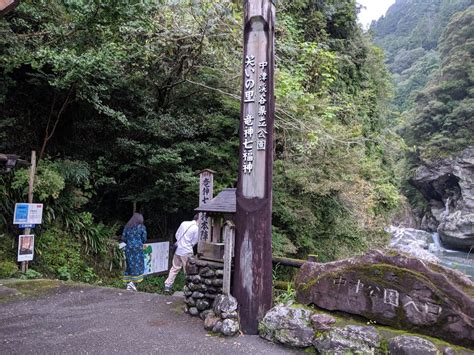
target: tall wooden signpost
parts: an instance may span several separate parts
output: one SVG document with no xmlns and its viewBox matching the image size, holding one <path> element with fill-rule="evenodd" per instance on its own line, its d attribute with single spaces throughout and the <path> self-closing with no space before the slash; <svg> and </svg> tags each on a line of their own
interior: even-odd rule
<svg viewBox="0 0 474 355">
<path fill-rule="evenodd" d="M 271 222 L 272 198 L 273 140 L 274 112 L 274 28 L 275 9 L 274 0 L 245 0 L 244 11 L 244 44 L 240 134 L 239 176 L 237 190 L 236 234 L 234 283 L 233 292 L 238 301 L 241 327 L 245 334 L 258 334 L 258 321 L 262 319 L 266 311 L 271 307 L 272 289 Z"/>
</svg>

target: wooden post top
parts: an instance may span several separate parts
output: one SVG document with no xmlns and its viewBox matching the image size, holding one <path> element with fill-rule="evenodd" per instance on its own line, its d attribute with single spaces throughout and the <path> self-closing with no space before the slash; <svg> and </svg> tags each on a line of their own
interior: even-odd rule
<svg viewBox="0 0 474 355">
<path fill-rule="evenodd" d="M 207 172 L 211 174 L 215 174 L 217 172 L 210 169 L 206 169 L 208 168 L 201 170 L 195 173 L 195 175 L 199 175 L 205 172 Z"/>
</svg>

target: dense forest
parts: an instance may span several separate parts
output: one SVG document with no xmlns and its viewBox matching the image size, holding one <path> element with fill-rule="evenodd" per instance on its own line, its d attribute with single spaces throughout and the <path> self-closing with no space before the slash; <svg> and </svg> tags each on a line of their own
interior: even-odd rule
<svg viewBox="0 0 474 355">
<path fill-rule="evenodd" d="M 47 275 L 92 281 L 112 270 L 120 270 L 122 257 L 116 246 L 116 236 L 136 205 L 143 214 L 151 238 L 170 240 L 180 221 L 191 217 L 198 202 L 198 171 L 207 167 L 216 170 L 216 190 L 234 186 L 237 177 L 240 80 L 242 60 L 242 6 L 240 1 L 142 1 L 134 5 L 120 1 L 22 1 L 20 6 L 0 20 L 0 152 L 17 154 L 27 159 L 32 148 L 38 152 L 39 160 L 34 201 L 45 203 L 44 225 L 36 229 L 36 256 L 32 267 Z M 399 191 L 400 182 L 394 169 L 404 143 L 396 133 L 396 110 L 390 104 L 393 91 L 383 52 L 357 24 L 358 5 L 355 0 L 297 0 L 278 3 L 276 33 L 276 117 L 273 210 L 273 254 L 304 257 L 310 253 L 317 255 L 322 262 L 350 256 L 387 243 L 388 237 L 383 230 L 404 200 Z M 16 269 L 14 243 L 17 232 L 11 225 L 13 203 L 26 199 L 27 169 L 17 169 L 10 173 L 0 175 L 0 265 L 3 275 Z M 401 46 L 387 50 L 388 68 L 399 67 L 400 75 L 416 61 L 400 58 Z M 426 97 L 436 96 L 441 79 L 434 79 Z M 426 41 L 439 41 L 442 24 Z M 428 52 L 437 45 L 416 46 L 411 49 Z M 435 59 L 429 72 L 437 68 L 440 59 L 434 54 Z M 406 97 L 397 85 L 396 97 Z M 415 58 L 432 56 L 424 52 Z"/>
<path fill-rule="evenodd" d="M 404 140 L 403 161 L 400 165 L 400 179 L 403 183 L 403 190 L 420 216 L 430 210 L 430 198 L 424 198 L 408 183 L 414 176 L 416 169 L 434 164 L 441 159 L 453 158 L 469 147 L 474 146 L 474 139 L 472 133 L 474 129 L 473 73 L 474 35 L 473 25 L 474 17 L 474 0 L 459 0 L 453 1 L 441 0 L 426 2 L 419 1 L 397 0 L 384 17 L 373 23 L 370 30 L 375 42 L 383 48 L 387 56 L 386 61 L 395 85 L 395 94 L 392 111 L 397 119 L 398 131 Z M 445 193 L 424 192 L 430 194 L 444 206 L 449 192 L 453 187 L 445 186 Z M 441 186 L 445 183 L 432 181 L 431 186 Z M 471 217 L 470 226 L 474 222 Z"/>
<path fill-rule="evenodd" d="M 402 112 L 413 107 L 415 99 L 416 92 L 424 88 L 434 70 L 438 68 L 440 64 L 439 44 L 440 38 L 453 15 L 474 4 L 473 0 L 438 0 L 426 1 L 398 0 L 389 9 L 384 17 L 372 23 L 370 30 L 375 44 L 381 47 L 386 55 L 386 62 L 392 75 L 395 86 L 395 95 L 394 102 L 398 110 Z"/>
</svg>

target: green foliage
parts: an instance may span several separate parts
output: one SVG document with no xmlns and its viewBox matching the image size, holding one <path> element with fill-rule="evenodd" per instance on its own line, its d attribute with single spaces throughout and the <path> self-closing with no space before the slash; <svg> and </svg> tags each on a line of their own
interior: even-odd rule
<svg viewBox="0 0 474 355">
<path fill-rule="evenodd" d="M 7 260 L 4 260 L 0 261 L 0 278 L 9 278 L 13 276 L 18 273 L 18 267 L 16 263 L 12 261 Z"/>
<path fill-rule="evenodd" d="M 474 81 L 472 76 L 474 65 L 471 59 L 471 55 L 474 50 L 474 45 L 472 41 L 474 34 L 472 27 L 474 20 L 474 5 L 465 11 L 454 16 L 441 37 L 440 45 L 441 65 L 428 85 L 416 98 L 417 105 L 415 109 L 414 116 L 408 123 L 404 134 L 409 145 L 415 147 L 421 159 L 428 160 L 434 158 L 445 157 L 457 152 L 470 145 L 474 144 L 472 133 L 474 129 L 474 123 L 472 119 L 474 111 L 474 99 L 472 88 Z"/>
<path fill-rule="evenodd" d="M 362 252 L 370 245 L 381 245 L 387 241 L 382 229 L 386 218 L 398 205 L 397 180 L 393 178 L 392 165 L 399 140 L 391 130 L 386 107 L 391 91 L 388 74 L 383 65 L 383 54 L 380 49 L 373 47 L 352 20 L 356 10 L 355 2 L 348 1 L 315 6 L 303 1 L 304 6 L 295 4 L 282 14 L 283 22 L 278 23 L 277 31 L 282 34 L 276 43 L 284 43 L 276 48 L 279 60 L 276 91 L 277 101 L 277 158 L 274 165 L 273 240 L 273 252 L 303 255 L 316 252 L 323 261 L 350 256 L 355 252 Z M 319 32 L 296 20 L 302 10 L 306 17 L 317 21 Z M 335 23 L 345 27 L 333 32 Z"/>
<path fill-rule="evenodd" d="M 41 278 L 44 276 L 39 272 L 31 268 L 30 267 L 27 271 L 20 276 L 20 279 L 26 279 L 30 280 L 31 279 L 36 279 Z"/>
<path fill-rule="evenodd" d="M 168 275 L 156 276 L 151 275 L 144 278 L 142 282 L 137 284 L 137 288 L 139 291 L 146 292 L 164 294 L 164 282 Z M 185 284 L 185 276 L 182 272 L 178 274 L 173 285 L 173 292 L 178 291 L 182 291 Z M 116 284 L 115 287 L 124 287 L 123 281 L 121 285 Z"/>
<path fill-rule="evenodd" d="M 292 283 L 289 282 L 287 286 L 287 290 L 278 294 L 274 301 L 275 304 L 281 303 L 286 304 L 293 303 L 296 299 L 296 291 L 293 287 Z"/>
<path fill-rule="evenodd" d="M 398 1 L 392 5 L 385 16 L 373 23 L 370 29 L 375 43 L 385 50 L 387 54 L 387 63 L 391 72 L 395 74 L 396 91 L 394 102 L 397 108 L 402 112 L 414 107 L 416 93 L 424 88 L 433 73 L 440 66 L 440 60 L 437 51 L 441 35 L 454 14 L 467 8 L 472 4 L 472 0 L 437 0 L 435 1 Z"/>
<path fill-rule="evenodd" d="M 43 161 L 38 165 L 34 183 L 33 191 L 35 198 L 38 202 L 45 202 L 49 199 L 57 199 L 65 186 L 65 180 L 58 171 L 56 164 L 49 161 Z M 29 170 L 27 169 L 16 170 L 12 186 L 13 189 L 18 189 L 21 191 L 23 199 L 26 200 L 28 190 Z"/>
<path fill-rule="evenodd" d="M 69 266 L 62 266 L 57 269 L 57 275 L 60 280 L 70 281 L 71 279 L 71 274 L 68 267 Z"/>
<path fill-rule="evenodd" d="M 86 269 L 92 265 L 100 278 L 105 268 L 121 269 L 123 256 L 112 239 L 129 216 L 134 202 L 143 213 L 150 236 L 170 240 L 180 221 L 190 217 L 198 202 L 198 179 L 194 172 L 207 167 L 217 171 L 215 191 L 234 185 L 237 176 L 239 108 L 242 38 L 242 5 L 226 0 L 140 2 L 129 7 L 119 2 L 87 2 L 75 1 L 22 1 L 18 8 L 0 20 L 0 30 L 8 35 L 0 38 L 0 99 L 3 117 L 0 132 L 14 139 L 1 139 L 1 149 L 26 155 L 32 146 L 40 153 L 39 176 L 34 196 L 45 202 L 45 223 L 38 232 L 39 271 L 72 279 L 95 279 Z M 396 148 L 400 143 L 392 130 L 387 105 L 391 88 L 382 53 L 359 28 L 356 21 L 357 7 L 355 0 L 308 1 L 298 0 L 279 5 L 276 35 L 278 65 L 276 75 L 276 145 L 274 183 L 273 250 L 276 255 L 317 253 L 323 261 L 348 256 L 385 242 L 381 227 L 398 202 L 392 165 Z M 10 209 L 14 201 L 24 198 L 27 171 L 17 171 L 13 185 L 10 180 L 0 202 Z M 50 251 L 59 248 L 56 256 Z"/>
</svg>

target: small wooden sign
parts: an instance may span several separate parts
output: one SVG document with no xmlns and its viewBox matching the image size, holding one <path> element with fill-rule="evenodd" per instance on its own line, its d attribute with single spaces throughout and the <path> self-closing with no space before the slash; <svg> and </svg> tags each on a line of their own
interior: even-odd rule
<svg viewBox="0 0 474 355">
<path fill-rule="evenodd" d="M 213 197 L 213 179 L 214 171 L 207 169 L 200 172 L 200 185 L 199 202 L 199 206 L 207 204 Z M 198 224 L 199 228 L 198 233 L 199 238 L 198 243 L 198 253 L 201 253 L 203 248 L 203 244 L 211 241 L 211 228 L 212 230 L 211 219 L 203 211 L 199 215 L 199 219 Z"/>
</svg>

